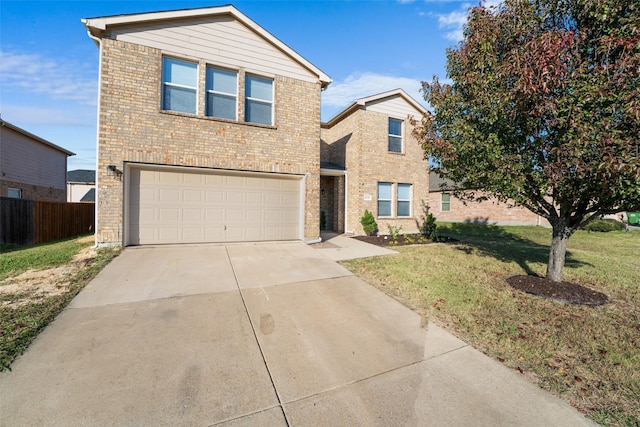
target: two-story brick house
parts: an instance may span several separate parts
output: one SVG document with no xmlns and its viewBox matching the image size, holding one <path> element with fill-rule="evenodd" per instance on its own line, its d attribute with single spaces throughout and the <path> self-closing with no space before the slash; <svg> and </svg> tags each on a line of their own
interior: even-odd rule
<svg viewBox="0 0 640 427">
<path fill-rule="evenodd" d="M 375 215 L 380 233 L 387 234 L 389 225 L 402 228 L 402 232 L 417 232 L 429 194 L 428 179 L 428 166 L 420 147 L 411 134 L 411 127 L 407 119 L 410 115 L 419 119 L 427 111 L 401 88 L 357 100 L 322 125 L 321 156 L 321 210 L 326 217 L 326 229 L 341 232 L 363 233 L 360 219 L 367 209 Z"/>
<path fill-rule="evenodd" d="M 327 75 L 232 6 L 227 6 L 91 18 L 82 20 L 100 50 L 99 104 L 97 156 L 97 213 L 96 240 L 98 244 L 151 244 L 275 240 L 317 240 L 319 236 L 319 187 L 320 93 L 331 81 Z"/>
</svg>

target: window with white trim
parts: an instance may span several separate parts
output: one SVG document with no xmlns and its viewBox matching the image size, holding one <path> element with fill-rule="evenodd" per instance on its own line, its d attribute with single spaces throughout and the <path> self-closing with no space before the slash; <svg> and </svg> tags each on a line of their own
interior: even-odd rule
<svg viewBox="0 0 640 427">
<path fill-rule="evenodd" d="M 12 198 L 22 199 L 22 190 L 18 188 L 8 188 L 8 190 L 7 197 Z"/>
<path fill-rule="evenodd" d="M 208 116 L 233 120 L 237 120 L 237 95 L 238 79 L 237 72 L 207 66 L 206 71 L 206 110 L 205 114 Z"/>
<path fill-rule="evenodd" d="M 186 113 L 196 114 L 197 108 L 197 64 L 190 62 L 173 58 L 164 57 L 162 67 L 162 109 Z"/>
<path fill-rule="evenodd" d="M 411 184 L 397 184 L 397 217 L 411 217 Z"/>
<path fill-rule="evenodd" d="M 402 126 L 403 122 L 401 120 L 389 118 L 388 123 L 388 151 L 396 153 L 402 153 Z"/>
<path fill-rule="evenodd" d="M 449 212 L 450 210 L 450 194 L 448 193 L 442 193 L 441 196 L 441 211 L 444 212 Z"/>
<path fill-rule="evenodd" d="M 392 217 L 392 184 L 390 183 L 378 182 L 378 217 Z"/>
<path fill-rule="evenodd" d="M 250 122 L 268 125 L 273 125 L 273 80 L 247 74 L 245 78 L 245 121 Z"/>
</svg>

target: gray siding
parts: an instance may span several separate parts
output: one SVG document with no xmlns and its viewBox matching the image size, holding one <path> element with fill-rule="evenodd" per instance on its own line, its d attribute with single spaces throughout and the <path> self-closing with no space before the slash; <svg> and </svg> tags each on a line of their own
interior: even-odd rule
<svg viewBox="0 0 640 427">
<path fill-rule="evenodd" d="M 0 179 L 45 187 L 50 187 L 66 191 L 66 154 L 13 130 L 3 126 L 0 130 Z"/>
<path fill-rule="evenodd" d="M 244 68 L 248 71 L 269 76 L 280 75 L 310 82 L 316 82 L 318 77 L 240 22 L 229 16 L 218 16 L 205 19 L 191 20 L 184 22 L 138 24 L 134 27 L 123 27 L 111 29 L 110 35 L 112 39 L 129 42 L 159 49 L 166 53 L 204 59 L 212 64 L 235 69 Z"/>
</svg>

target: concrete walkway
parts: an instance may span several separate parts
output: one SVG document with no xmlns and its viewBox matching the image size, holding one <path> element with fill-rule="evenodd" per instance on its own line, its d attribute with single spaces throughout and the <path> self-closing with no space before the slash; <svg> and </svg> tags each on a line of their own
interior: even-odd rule
<svg viewBox="0 0 640 427">
<path fill-rule="evenodd" d="M 232 426 L 550 426 L 592 425 L 574 409 L 432 324 L 424 328 L 418 315 L 357 278 L 315 248 L 299 243 L 275 244 L 128 248 L 103 270 L 13 365 L 11 372 L 0 373 L 0 426 L 180 425 L 191 426 L 225 425 Z"/>
</svg>

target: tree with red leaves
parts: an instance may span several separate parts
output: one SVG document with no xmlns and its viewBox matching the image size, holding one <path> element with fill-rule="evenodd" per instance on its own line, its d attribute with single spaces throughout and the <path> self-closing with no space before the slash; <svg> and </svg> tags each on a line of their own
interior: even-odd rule
<svg viewBox="0 0 640 427">
<path fill-rule="evenodd" d="M 456 47 L 447 50 L 447 75 L 453 83 L 444 85 L 435 75 L 432 82 L 422 82 L 422 91 L 433 112 L 414 122 L 414 135 L 421 144 L 435 171 L 460 185 L 453 193 L 465 200 L 483 199 L 488 195 L 523 206 L 548 220 L 553 230 L 546 279 L 561 282 L 568 240 L 576 230 L 603 215 L 640 209 L 640 5 L 636 0 L 506 0 L 498 8 L 480 6 L 471 8 L 463 39 Z"/>
</svg>

